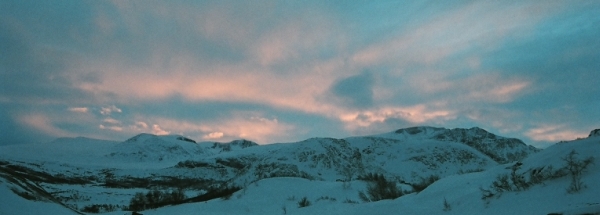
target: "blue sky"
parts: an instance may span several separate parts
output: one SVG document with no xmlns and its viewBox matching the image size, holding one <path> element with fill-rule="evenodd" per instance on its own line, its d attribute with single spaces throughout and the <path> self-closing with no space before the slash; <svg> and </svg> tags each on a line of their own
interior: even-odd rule
<svg viewBox="0 0 600 215">
<path fill-rule="evenodd" d="M 82 136 L 105 139 L 124 140 L 138 133 L 181 134 L 199 141 L 226 141 L 243 138 L 264 144 L 297 141 L 312 137 L 343 137 L 387 132 L 404 127 L 425 125 L 452 128 L 477 126 L 499 135 L 519 138 L 532 145 L 543 147 L 555 142 L 583 137 L 600 125 L 600 5 L 598 1 L 92 1 L 9 1 L 0 1 L 0 144 L 38 143 L 64 136 Z"/>
</svg>

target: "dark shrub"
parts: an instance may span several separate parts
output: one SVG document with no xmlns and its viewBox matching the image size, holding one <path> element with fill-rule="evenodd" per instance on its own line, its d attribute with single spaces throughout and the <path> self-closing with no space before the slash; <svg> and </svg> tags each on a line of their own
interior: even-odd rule
<svg viewBox="0 0 600 215">
<path fill-rule="evenodd" d="M 308 197 L 303 197 L 298 203 L 298 207 L 300 208 L 310 206 L 311 204 L 311 202 L 306 198 Z"/>
</svg>

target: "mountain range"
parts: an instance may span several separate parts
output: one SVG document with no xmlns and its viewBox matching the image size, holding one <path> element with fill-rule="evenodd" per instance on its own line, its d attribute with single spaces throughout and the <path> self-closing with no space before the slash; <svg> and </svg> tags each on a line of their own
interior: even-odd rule
<svg viewBox="0 0 600 215">
<path fill-rule="evenodd" d="M 600 130 L 596 129 L 586 138 L 558 143 L 545 149 L 535 148 L 518 139 L 499 136 L 477 127 L 451 129 L 422 126 L 401 129 L 387 133 L 338 139 L 332 138 L 312 138 L 297 142 L 262 145 L 248 140 L 237 140 L 225 143 L 196 141 L 182 135 L 166 135 L 140 134 L 122 142 L 83 138 L 61 138 L 46 144 L 7 145 L 0 148 L 0 190 L 6 199 L 0 209 L 4 213 L 35 214 L 40 211 L 53 211 L 61 213 L 103 212 L 109 214 L 123 214 L 123 210 L 129 210 L 135 196 L 155 191 L 180 191 L 186 195 L 181 201 L 162 205 L 157 209 L 146 209 L 143 214 L 283 214 L 385 214 L 405 211 L 414 214 L 512 214 L 525 212 L 530 214 L 553 213 L 600 213 L 600 198 L 595 195 L 600 187 L 593 182 L 600 178 L 600 168 L 592 160 L 600 149 Z M 368 191 L 373 175 L 385 178 L 401 191 L 402 196 L 394 199 L 374 202 L 359 198 L 359 193 Z M 582 187 L 579 192 L 567 192 L 569 181 L 568 166 L 565 162 L 572 151 L 576 162 L 590 158 L 591 164 L 581 171 Z M 496 186 L 505 174 L 510 177 L 508 187 L 500 189 Z M 299 208 L 296 204 L 303 197 L 313 202 L 312 206 Z M 522 206 L 519 201 L 529 202 L 537 206 Z M 526 183 L 520 187 L 518 175 Z M 555 197 L 546 194 L 558 193 Z M 495 197 L 485 198 L 488 194 Z"/>
</svg>

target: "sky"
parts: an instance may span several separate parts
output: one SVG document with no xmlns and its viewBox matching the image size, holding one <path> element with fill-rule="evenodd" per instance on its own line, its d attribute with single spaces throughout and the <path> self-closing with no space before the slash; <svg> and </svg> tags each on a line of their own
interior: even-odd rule
<svg viewBox="0 0 600 215">
<path fill-rule="evenodd" d="M 0 0 L 0 145 L 48 142 L 58 137 L 85 137 L 122 141 L 139 133 L 184 135 L 198 141 L 227 141 L 244 138 L 263 144 L 298 141 L 313 137 L 344 137 L 384 133 L 411 126 L 430 126 L 452 128 L 480 127 L 501 136 L 518 138 L 529 144 L 542 148 L 558 141 L 586 137 L 592 129 L 600 127 L 600 1 L 349 1 L 261 1 L 124 1 L 60 0 L 54 1 Z"/>
</svg>

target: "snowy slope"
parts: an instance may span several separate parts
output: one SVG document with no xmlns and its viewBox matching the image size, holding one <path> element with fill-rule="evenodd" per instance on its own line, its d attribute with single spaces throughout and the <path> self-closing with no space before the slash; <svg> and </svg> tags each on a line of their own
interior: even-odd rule
<svg viewBox="0 0 600 215">
<path fill-rule="evenodd" d="M 10 189 L 11 186 L 2 178 L 0 178 L 0 214 L 4 215 L 15 214 L 27 215 L 29 214 L 33 215 L 44 214 L 77 214 L 77 213 L 56 203 L 40 201 L 31 201 L 21 197 L 16 194 L 12 191 Z"/>
<path fill-rule="evenodd" d="M 587 188 L 578 193 L 571 194 L 567 193 L 570 181 L 568 176 L 546 181 L 542 184 L 536 185 L 526 191 L 512 192 L 505 192 L 500 196 L 490 200 L 488 204 L 481 200 L 482 194 L 480 187 L 487 188 L 495 180 L 497 175 L 510 172 L 506 167 L 510 164 L 493 168 L 484 172 L 475 173 L 464 175 L 457 175 L 445 178 L 435 183 L 422 192 L 409 198 L 403 197 L 390 202 L 385 207 L 390 213 L 395 208 L 406 213 L 433 214 L 447 214 L 442 210 L 444 197 L 452 206 L 451 214 L 535 214 L 562 213 L 567 214 L 600 213 L 600 184 L 596 183 L 600 180 L 600 165 L 592 165 L 583 178 Z M 578 152 L 580 158 L 595 156 L 600 152 L 600 137 L 590 138 L 556 144 L 523 160 L 521 170 L 525 172 L 535 168 L 546 167 L 550 165 L 557 169 L 565 165 L 562 158 L 566 157 L 571 150 Z M 422 207 L 412 207 L 415 205 L 422 205 Z"/>
<path fill-rule="evenodd" d="M 475 214 L 596 214 L 600 213 L 600 185 L 596 182 L 600 180 L 600 165 L 592 165 L 583 176 L 583 180 L 587 187 L 578 193 L 570 193 L 566 190 L 570 182 L 568 176 L 548 180 L 523 191 L 506 192 L 488 202 L 481 199 L 482 195 L 480 188 L 486 188 L 495 180 L 497 175 L 509 172 L 510 163 L 481 172 L 451 175 L 436 182 L 420 193 L 412 193 L 393 200 L 387 200 L 370 203 L 348 203 L 348 201 L 359 201 L 357 192 L 365 189 L 365 184 L 360 181 L 353 181 L 350 188 L 344 188 L 341 182 L 314 181 L 296 178 L 274 178 L 261 180 L 234 194 L 228 199 L 218 199 L 203 203 L 186 204 L 144 211 L 144 214 L 334 214 Z M 596 137 L 556 144 L 523 160 L 521 170 L 525 172 L 531 169 L 551 165 L 557 168 L 564 165 L 563 159 L 572 150 L 576 151 L 581 158 L 596 156 L 600 149 L 600 137 Z M 307 197 L 312 205 L 299 209 L 297 203 L 303 197 Z M 444 201 L 448 202 L 449 208 L 444 211 Z"/>
<path fill-rule="evenodd" d="M 78 212 L 70 209 L 46 192 L 37 184 L 24 178 L 7 171 L 6 163 L 2 162 L 0 168 L 0 214 L 77 214 Z"/>
</svg>

